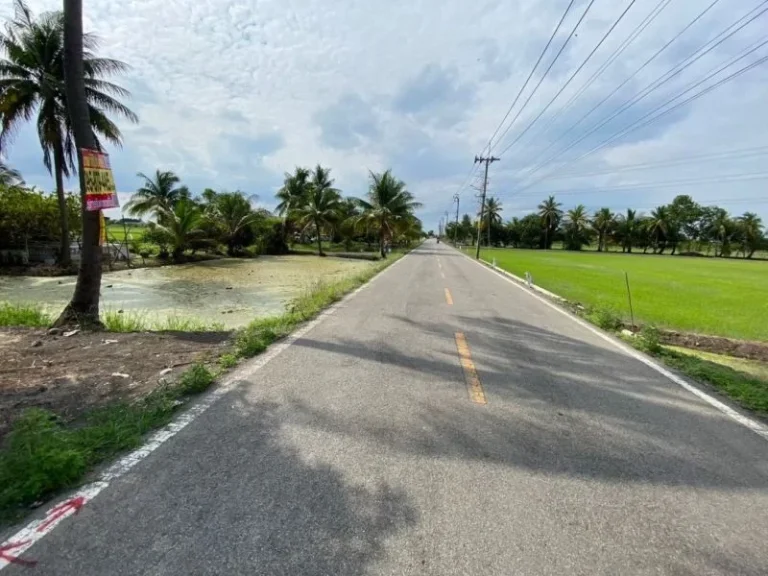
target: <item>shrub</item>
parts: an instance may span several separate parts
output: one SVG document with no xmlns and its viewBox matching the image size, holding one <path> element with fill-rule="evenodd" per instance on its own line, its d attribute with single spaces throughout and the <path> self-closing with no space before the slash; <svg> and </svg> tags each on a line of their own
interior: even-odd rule
<svg viewBox="0 0 768 576">
<path fill-rule="evenodd" d="M 659 354 L 662 350 L 659 330 L 653 326 L 644 326 L 641 331 L 639 341 L 641 347 L 646 351 L 653 354 Z"/>
<path fill-rule="evenodd" d="M 591 310 L 588 314 L 588 319 L 601 328 L 605 330 L 615 331 L 621 328 L 622 324 L 621 318 L 614 309 L 607 307 L 598 307 Z"/>
<path fill-rule="evenodd" d="M 200 364 L 196 364 L 182 375 L 178 385 L 179 391 L 183 394 L 191 394 L 200 393 L 206 390 L 214 381 L 214 375 L 204 366 Z"/>
</svg>

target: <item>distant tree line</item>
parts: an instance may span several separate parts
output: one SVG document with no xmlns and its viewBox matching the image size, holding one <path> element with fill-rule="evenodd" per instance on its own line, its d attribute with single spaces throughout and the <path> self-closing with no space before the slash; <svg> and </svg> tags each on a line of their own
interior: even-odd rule
<svg viewBox="0 0 768 576">
<path fill-rule="evenodd" d="M 768 240 L 761 218 L 753 212 L 746 212 L 739 216 L 731 216 L 726 209 L 716 206 L 702 206 L 687 195 L 679 195 L 670 204 L 659 206 L 646 215 L 630 208 L 622 213 L 614 213 L 608 208 L 602 208 L 591 214 L 581 204 L 570 210 L 563 210 L 561 204 L 552 195 L 539 204 L 536 212 L 504 222 L 501 216 L 503 209 L 501 202 L 494 197 L 488 198 L 481 226 L 481 241 L 486 245 L 539 249 L 551 249 L 554 243 L 560 242 L 565 250 L 579 250 L 592 245 L 598 251 L 607 251 L 609 246 L 620 247 L 622 252 L 642 251 L 656 254 L 705 253 L 720 257 L 738 256 L 751 259 L 758 250 L 768 250 Z M 446 227 L 447 238 L 474 244 L 477 232 L 477 220 L 465 214 L 459 223 L 451 222 Z"/>
</svg>

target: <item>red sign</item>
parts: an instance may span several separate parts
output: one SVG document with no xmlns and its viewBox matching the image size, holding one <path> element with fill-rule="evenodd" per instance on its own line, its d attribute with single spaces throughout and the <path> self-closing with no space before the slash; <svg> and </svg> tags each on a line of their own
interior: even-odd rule
<svg viewBox="0 0 768 576">
<path fill-rule="evenodd" d="M 86 210 L 93 211 L 120 207 L 108 155 L 99 151 L 87 149 L 81 149 L 86 186 Z"/>
</svg>

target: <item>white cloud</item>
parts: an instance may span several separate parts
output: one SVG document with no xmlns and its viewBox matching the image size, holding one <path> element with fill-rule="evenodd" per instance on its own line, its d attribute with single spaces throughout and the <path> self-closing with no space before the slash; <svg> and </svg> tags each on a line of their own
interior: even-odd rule
<svg viewBox="0 0 768 576">
<path fill-rule="evenodd" d="M 568 0 L 474 3 L 457 0 L 391 1 L 387 2 L 295 0 L 290 6 L 276 0 L 229 2 L 221 0 L 136 1 L 90 0 L 86 3 L 86 26 L 104 38 L 102 52 L 130 63 L 134 69 L 121 81 L 135 92 L 130 104 L 142 119 L 139 127 L 124 125 L 125 149 L 111 153 L 121 190 L 130 190 L 139 183 L 132 174 L 161 168 L 177 170 L 191 187 L 239 188 L 268 199 L 286 171 L 297 165 L 329 164 L 340 186 L 351 194 L 362 194 L 368 169 L 395 168 L 424 203 L 423 216 L 430 229 L 449 206 L 453 195 L 530 70 Z M 675 0 L 550 128 L 542 133 L 547 118 L 572 96 L 658 2 L 639 0 L 610 38 L 536 126 L 492 168 L 491 190 L 504 200 L 507 216 L 533 205 L 549 190 L 594 190 L 562 196 L 565 204 L 639 206 L 667 200 L 677 192 L 690 193 L 702 201 L 717 201 L 736 212 L 750 207 L 768 217 L 764 180 L 645 190 L 593 191 L 597 188 L 758 171 L 766 156 L 735 162 L 723 161 L 544 182 L 521 193 L 520 170 L 542 160 L 541 151 L 688 23 L 704 6 L 695 0 Z M 637 163 L 767 144 L 766 69 L 756 69 L 667 119 L 567 169 L 580 172 L 603 171 Z M 718 6 L 638 75 L 612 100 L 575 131 L 568 142 L 754 5 L 749 0 L 735 0 Z M 591 50 L 627 3 L 597 1 L 573 41 L 507 137 L 507 143 L 534 118 Z M 757 40 L 768 19 L 766 15 L 583 143 L 592 145 L 648 111 L 717 64 Z M 33 183 L 50 188 L 51 180 L 43 171 L 34 137 L 20 137 L 9 157 Z M 579 0 L 557 38 L 558 47 L 587 3 Z M 29 1 L 35 10 L 60 8 L 59 0 Z M 462 204 L 469 209 L 473 195 L 465 190 Z M 726 202 L 755 197 L 754 203 Z M 768 54 L 767 46 L 752 56 Z"/>
</svg>

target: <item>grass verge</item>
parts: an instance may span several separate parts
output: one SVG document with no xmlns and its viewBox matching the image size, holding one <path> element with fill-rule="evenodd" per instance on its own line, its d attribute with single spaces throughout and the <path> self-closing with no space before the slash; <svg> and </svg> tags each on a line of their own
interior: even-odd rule
<svg viewBox="0 0 768 576">
<path fill-rule="evenodd" d="M 176 383 L 160 386 L 139 402 L 115 404 L 89 412 L 76 422 L 62 423 L 53 412 L 39 409 L 28 409 L 15 424 L 0 450 L 0 525 L 20 519 L 30 506 L 51 496 L 57 492 L 78 485 L 95 466 L 122 452 L 138 447 L 147 433 L 168 423 L 188 397 L 204 391 L 214 383 L 215 376 L 207 367 L 197 364 L 186 371 Z M 360 286 L 404 255 L 394 255 L 358 275 L 332 283 L 319 283 L 291 302 L 283 315 L 256 320 L 237 333 L 234 351 L 218 358 L 221 369 L 233 368 L 240 359 L 254 356 L 262 352 L 273 342 L 287 335 L 300 324 L 314 318 L 325 308 Z M 122 331 L 139 326 L 139 321 L 120 318 Z"/>
<path fill-rule="evenodd" d="M 40 306 L 33 304 L 22 304 L 0 303 L 0 326 L 4 327 L 11 326 L 42 327 L 46 327 L 51 324 L 52 319 Z"/>
<path fill-rule="evenodd" d="M 85 475 L 97 465 L 119 453 L 140 446 L 144 434 L 169 422 L 173 415 L 190 395 L 202 392 L 214 382 L 214 376 L 205 366 L 195 365 L 182 375 L 177 383 L 161 386 L 137 403 L 119 403 L 91 411 L 74 423 L 63 423 L 52 412 L 36 408 L 25 411 L 6 438 L 0 454 L 0 522 L 6 523 L 20 518 L 29 506 L 50 496 L 58 491 L 74 486 L 83 481 Z"/>
</svg>

